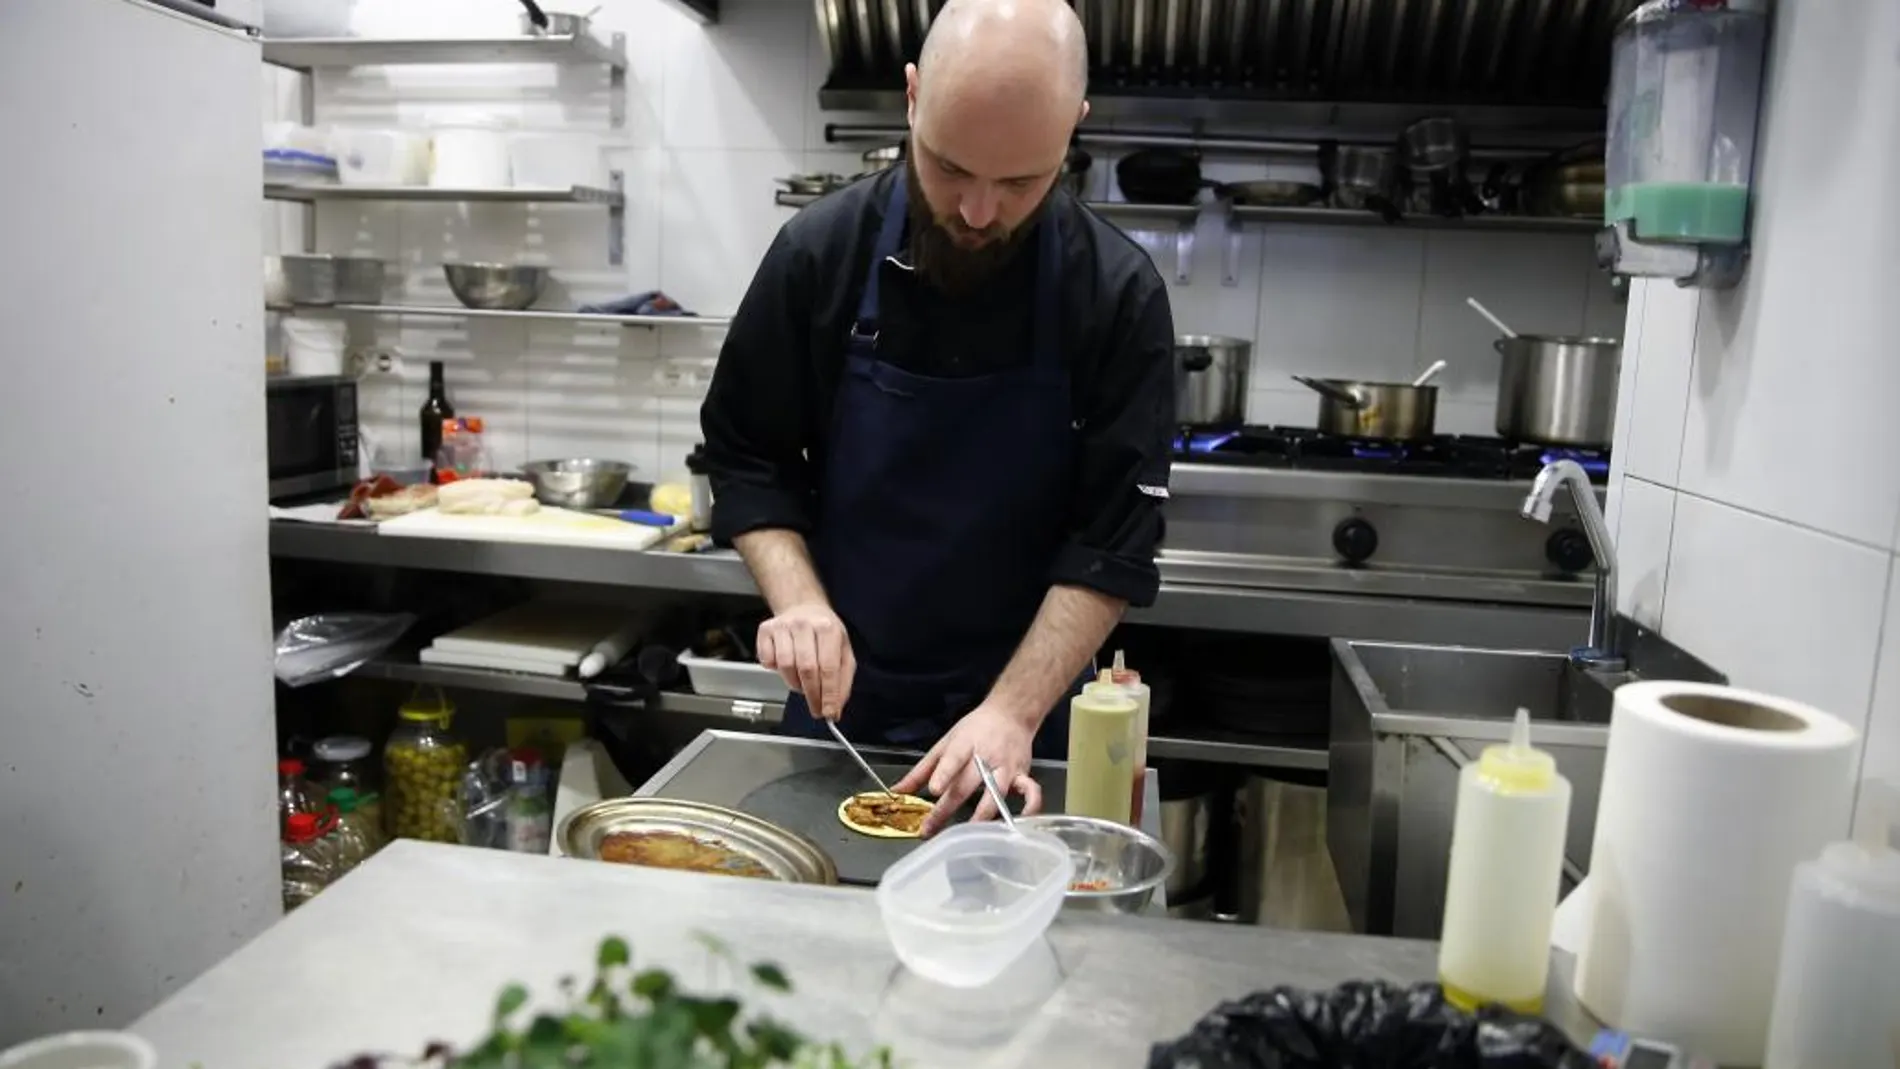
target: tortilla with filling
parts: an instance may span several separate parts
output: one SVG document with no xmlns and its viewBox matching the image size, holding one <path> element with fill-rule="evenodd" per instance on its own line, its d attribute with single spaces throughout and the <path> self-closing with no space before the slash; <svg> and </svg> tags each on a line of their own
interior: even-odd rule
<svg viewBox="0 0 1900 1069">
<path fill-rule="evenodd" d="M 596 852 L 601 861 L 750 878 L 775 879 L 775 875 L 759 862 L 731 848 L 674 831 L 613 832 L 604 838 Z"/>
<path fill-rule="evenodd" d="M 863 835 L 885 838 L 919 838 L 922 824 L 932 807 L 931 802 L 913 795 L 888 795 L 880 791 L 869 791 L 849 797 L 839 804 L 838 817 L 845 826 Z"/>
</svg>

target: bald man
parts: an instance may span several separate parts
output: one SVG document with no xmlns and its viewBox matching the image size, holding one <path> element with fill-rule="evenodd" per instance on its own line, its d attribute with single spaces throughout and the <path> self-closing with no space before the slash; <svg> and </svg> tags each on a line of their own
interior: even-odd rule
<svg viewBox="0 0 1900 1069">
<path fill-rule="evenodd" d="M 758 658 L 792 685 L 783 731 L 821 738 L 830 719 L 853 741 L 929 751 L 896 787 L 937 797 L 928 834 L 981 786 L 971 758 L 980 753 L 1032 813 L 1042 800 L 1027 772 L 1031 757 L 1065 758 L 1068 696 L 1127 606 L 1153 602 L 1172 433 L 1172 322 L 1166 289 L 1144 252 L 1056 185 L 1075 128 L 1086 114 L 1086 45 L 1074 12 L 1059 0 L 950 0 L 933 23 L 918 64 L 906 67 L 909 132 L 905 164 L 821 198 L 789 221 L 774 240 L 733 320 L 701 415 L 714 493 L 713 534 L 741 553 L 774 615 L 758 630 Z M 986 796 L 977 818 L 996 815 Z"/>
</svg>

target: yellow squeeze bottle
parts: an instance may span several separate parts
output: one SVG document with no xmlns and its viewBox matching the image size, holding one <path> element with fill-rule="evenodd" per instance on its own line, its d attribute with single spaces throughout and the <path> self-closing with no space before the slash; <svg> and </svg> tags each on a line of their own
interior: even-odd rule
<svg viewBox="0 0 1900 1069">
<path fill-rule="evenodd" d="M 1137 715 L 1137 704 L 1124 688 L 1113 682 L 1109 671 L 1103 670 L 1098 680 L 1085 685 L 1071 703 L 1067 775 L 1063 810 L 1066 814 L 1101 818 L 1128 825 L 1135 770 L 1133 734 Z"/>
<path fill-rule="evenodd" d="M 1541 1012 L 1550 955 L 1550 939 L 1559 890 L 1572 785 L 1557 771 L 1552 755 L 1531 746 L 1528 710 L 1519 709 L 1509 745 L 1492 745 L 1460 773 L 1442 929 L 1439 977 L 1448 1002 L 1468 1010 L 1493 1002 L 1527 1014 Z"/>
</svg>

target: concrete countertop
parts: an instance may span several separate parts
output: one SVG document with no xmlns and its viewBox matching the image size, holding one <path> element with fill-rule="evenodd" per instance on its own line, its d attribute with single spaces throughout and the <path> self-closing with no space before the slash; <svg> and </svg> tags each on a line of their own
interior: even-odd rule
<svg viewBox="0 0 1900 1069">
<path fill-rule="evenodd" d="M 659 965 L 699 991 L 723 987 L 722 972 L 693 933 L 715 933 L 745 962 L 768 960 L 783 965 L 795 987 L 790 995 L 746 998 L 815 1039 L 842 1041 L 856 1054 L 887 1043 L 907 1065 L 1089 1067 L 1143 1064 L 1149 1044 L 1178 1036 L 1218 1002 L 1280 984 L 1324 989 L 1350 979 L 1429 980 L 1435 975 L 1435 947 L 1429 943 L 1137 918 L 1060 918 L 1048 932 L 1048 951 L 1027 954 L 1007 979 L 978 992 L 953 992 L 927 985 L 898 965 L 884 935 L 873 894 L 860 889 L 797 886 L 405 841 L 394 844 L 136 1022 L 131 1029 L 155 1043 L 165 1068 L 260 1066 L 320 1069 L 362 1052 L 418 1053 L 432 1039 L 463 1044 L 484 1034 L 496 994 L 509 982 L 527 983 L 537 1002 L 555 1000 L 560 976 L 589 976 L 600 938 L 617 933 L 631 942 L 636 966 Z"/>
</svg>

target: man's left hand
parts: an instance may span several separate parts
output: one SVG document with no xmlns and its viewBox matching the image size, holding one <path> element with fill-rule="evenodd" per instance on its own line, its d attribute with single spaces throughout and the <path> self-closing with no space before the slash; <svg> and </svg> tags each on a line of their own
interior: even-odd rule
<svg viewBox="0 0 1900 1069">
<path fill-rule="evenodd" d="M 973 793 L 981 796 L 973 820 L 980 821 L 997 819 L 997 806 L 984 790 L 972 757 L 980 754 L 990 767 L 1004 793 L 1021 793 L 1024 816 L 1041 811 L 1041 787 L 1028 775 L 1034 735 L 1038 726 L 1035 719 L 1003 710 L 986 702 L 964 716 L 892 790 L 912 794 L 925 785 L 937 802 L 921 828 L 926 839 L 948 824 L 958 809 Z"/>
</svg>

